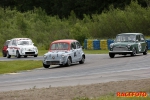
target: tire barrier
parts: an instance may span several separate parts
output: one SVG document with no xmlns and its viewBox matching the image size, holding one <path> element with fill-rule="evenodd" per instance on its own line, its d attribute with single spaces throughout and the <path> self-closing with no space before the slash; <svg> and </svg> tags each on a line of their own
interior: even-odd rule
<svg viewBox="0 0 150 100">
<path fill-rule="evenodd" d="M 108 47 L 107 40 L 101 40 L 100 44 L 101 46 L 101 50 L 108 50 Z"/>
<path fill-rule="evenodd" d="M 93 40 L 93 49 L 96 50 L 100 50 L 100 40 Z"/>
<path fill-rule="evenodd" d="M 110 49 L 110 44 L 114 42 L 114 40 L 108 39 L 107 42 L 108 49 Z"/>
<path fill-rule="evenodd" d="M 87 49 L 93 49 L 93 40 L 87 40 Z"/>
<path fill-rule="evenodd" d="M 110 39 L 105 40 L 105 39 L 100 40 L 96 39 L 85 39 L 84 42 L 84 49 L 95 50 L 109 50 L 110 46 L 110 44 L 114 42 L 114 40 Z M 150 50 L 150 40 L 146 40 L 148 45 L 148 50 Z"/>
<path fill-rule="evenodd" d="M 145 40 L 147 41 L 148 49 L 149 51 L 150 49 L 150 40 Z"/>
<path fill-rule="evenodd" d="M 85 39 L 84 42 L 84 49 L 87 49 L 87 39 Z"/>
</svg>

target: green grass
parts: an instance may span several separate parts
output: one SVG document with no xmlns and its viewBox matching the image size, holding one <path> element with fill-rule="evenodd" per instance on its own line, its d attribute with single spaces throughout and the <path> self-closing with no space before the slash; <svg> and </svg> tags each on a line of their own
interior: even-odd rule
<svg viewBox="0 0 150 100">
<path fill-rule="evenodd" d="M 120 97 L 108 95 L 109 96 L 103 96 L 96 98 L 90 98 L 84 97 L 80 98 L 79 96 L 79 98 L 75 98 L 72 100 L 150 100 L 150 96 L 144 97 Z"/>
<path fill-rule="evenodd" d="M 8 61 L 0 61 L 0 74 L 9 73 L 15 73 L 20 71 L 31 70 L 33 69 L 42 67 L 42 61 L 9 61 L 9 64 Z"/>
<path fill-rule="evenodd" d="M 44 54 L 48 52 L 48 50 L 39 50 L 38 53 L 39 56 L 43 56 Z"/>
</svg>

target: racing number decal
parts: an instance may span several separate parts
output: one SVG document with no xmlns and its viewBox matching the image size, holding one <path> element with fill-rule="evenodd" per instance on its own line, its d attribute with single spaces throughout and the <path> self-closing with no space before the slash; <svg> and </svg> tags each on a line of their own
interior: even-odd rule
<svg viewBox="0 0 150 100">
<path fill-rule="evenodd" d="M 141 44 L 139 42 L 138 47 L 139 51 L 141 51 Z"/>
</svg>

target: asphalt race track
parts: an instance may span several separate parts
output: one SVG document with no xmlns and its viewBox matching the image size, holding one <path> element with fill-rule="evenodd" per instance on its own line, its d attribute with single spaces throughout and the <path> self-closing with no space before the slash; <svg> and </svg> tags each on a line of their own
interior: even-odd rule
<svg viewBox="0 0 150 100">
<path fill-rule="evenodd" d="M 114 81 L 131 80 L 141 79 L 150 78 L 150 54 L 147 55 L 139 54 L 133 57 L 129 56 L 131 55 L 124 56 L 118 55 L 114 57 L 116 58 L 109 58 L 109 54 L 86 54 L 86 59 L 84 64 L 73 64 L 72 66 L 66 67 L 52 66 L 48 69 L 43 68 L 41 62 L 41 68 L 29 71 L 25 71 L 17 73 L 1 74 L 0 77 L 0 91 L 20 90 L 24 89 L 39 88 L 47 87 L 68 86 L 72 86 L 77 85 L 88 84 L 104 82 Z M 13 57 L 9 59 L 7 58 L 1 57 L 0 60 L 1 61 L 24 60 L 42 60 L 42 55 L 37 57 L 17 58 Z"/>
</svg>

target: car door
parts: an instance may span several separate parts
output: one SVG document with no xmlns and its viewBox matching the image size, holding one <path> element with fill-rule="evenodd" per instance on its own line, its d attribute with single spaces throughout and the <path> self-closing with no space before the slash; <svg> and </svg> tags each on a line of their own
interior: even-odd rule
<svg viewBox="0 0 150 100">
<path fill-rule="evenodd" d="M 12 43 L 12 47 L 11 52 L 12 54 L 10 55 L 16 55 L 17 46 L 16 41 L 17 40 L 13 40 Z"/>
<path fill-rule="evenodd" d="M 77 60 L 80 61 L 82 57 L 82 49 L 80 44 L 77 40 L 76 44 L 77 52 L 76 50 L 77 54 Z"/>
<path fill-rule="evenodd" d="M 77 43 L 73 42 L 71 44 L 71 54 L 72 62 L 77 62 L 77 55 L 76 44 Z"/>
<path fill-rule="evenodd" d="M 137 48 L 138 52 L 137 50 L 138 53 L 141 52 L 142 48 L 141 44 L 140 35 L 136 35 L 136 42 Z"/>
<path fill-rule="evenodd" d="M 140 39 L 141 47 L 141 52 L 144 52 L 146 47 L 146 41 L 143 35 L 140 35 Z"/>
<path fill-rule="evenodd" d="M 11 40 L 8 46 L 7 50 L 11 56 L 12 52 L 12 40 Z"/>
</svg>

